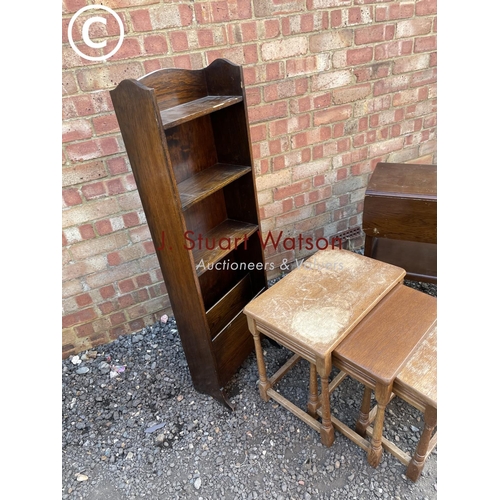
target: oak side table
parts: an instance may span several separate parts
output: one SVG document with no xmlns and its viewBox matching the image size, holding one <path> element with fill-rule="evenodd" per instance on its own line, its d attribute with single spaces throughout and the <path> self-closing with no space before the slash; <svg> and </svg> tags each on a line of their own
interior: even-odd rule
<svg viewBox="0 0 500 500">
<path fill-rule="evenodd" d="M 437 424 L 437 322 L 423 340 L 395 379 L 393 385 L 393 394 L 397 396 L 422 412 L 424 416 L 424 427 L 417 445 L 412 456 L 408 455 L 393 442 L 382 437 L 382 447 L 394 455 L 401 463 L 407 466 L 406 476 L 414 482 L 418 480 L 428 457 L 437 444 L 437 432 L 433 433 Z M 376 417 L 378 409 L 376 405 L 370 412 L 368 403 L 371 396 L 371 389 L 367 386 L 364 397 L 365 405 L 361 410 L 360 417 L 356 425 L 357 431 L 363 435 L 372 435 L 373 427 L 367 427 Z M 367 390 L 370 396 L 366 394 Z"/>
<path fill-rule="evenodd" d="M 367 451 L 368 462 L 375 467 L 379 464 L 382 454 L 383 429 L 385 409 L 391 398 L 396 377 L 403 371 L 414 353 L 434 329 L 437 321 L 437 299 L 429 295 L 400 284 L 389 293 L 380 302 L 350 334 L 338 345 L 333 353 L 333 365 L 366 386 L 362 402 L 360 417 L 356 425 L 356 432 L 364 437 L 369 418 L 371 390 L 375 391 L 377 408 L 370 444 L 357 437 L 355 441 Z"/>
<path fill-rule="evenodd" d="M 329 377 L 332 367 L 332 353 L 339 344 L 385 296 L 403 280 L 406 272 L 401 268 L 345 250 L 334 249 L 319 251 L 273 286 L 251 301 L 244 309 L 254 341 L 259 374 L 259 389 L 261 397 L 268 402 L 270 397 L 320 433 L 321 443 L 330 447 L 334 440 L 334 431 L 330 410 Z M 307 413 L 273 389 L 274 385 L 301 359 L 309 360 L 311 368 Z M 270 379 L 267 375 L 260 337 L 262 333 L 295 353 Z M 321 396 L 318 400 L 317 373 L 321 384 Z M 317 419 L 317 410 L 321 406 L 321 424 Z"/>
</svg>

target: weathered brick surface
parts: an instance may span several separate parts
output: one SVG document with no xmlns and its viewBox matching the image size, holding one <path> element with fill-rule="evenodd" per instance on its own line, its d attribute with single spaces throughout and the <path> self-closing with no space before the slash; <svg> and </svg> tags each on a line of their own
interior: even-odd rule
<svg viewBox="0 0 500 500">
<path fill-rule="evenodd" d="M 361 223 L 364 192 L 369 176 L 378 161 L 436 162 L 437 0 L 229 0 L 193 2 L 189 0 L 110 0 L 104 3 L 115 10 L 124 23 L 125 39 L 119 51 L 106 62 L 85 61 L 70 48 L 66 31 L 73 13 L 87 5 L 96 4 L 88 0 L 64 0 L 62 11 L 63 30 L 62 41 L 62 124 L 63 332 L 62 353 L 66 356 L 133 332 L 172 311 L 108 92 L 124 78 L 135 78 L 164 67 L 200 69 L 221 56 L 243 66 L 262 229 L 262 233 L 328 237 Z M 114 46 L 118 40 L 118 23 L 106 14 L 107 25 L 91 24 L 90 36 Z M 284 259 L 304 258 L 308 253 L 279 246 L 266 248 L 266 260 L 275 264 L 275 276 Z M 84 48 L 81 29 L 91 12 L 74 24 L 73 38 L 84 53 L 92 54 Z"/>
</svg>

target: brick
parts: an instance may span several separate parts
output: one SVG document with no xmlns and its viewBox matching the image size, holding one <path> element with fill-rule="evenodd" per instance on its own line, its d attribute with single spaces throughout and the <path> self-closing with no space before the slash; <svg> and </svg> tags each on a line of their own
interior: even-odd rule
<svg viewBox="0 0 500 500">
<path fill-rule="evenodd" d="M 106 160 L 110 175 L 117 175 L 126 172 L 130 170 L 128 164 L 128 162 L 126 158 L 122 156 L 122 157 L 111 158 Z"/>
<path fill-rule="evenodd" d="M 429 54 L 421 54 L 419 55 L 410 56 L 402 58 L 399 58 L 394 61 L 393 68 L 393 74 L 398 74 L 412 72 L 425 69 L 429 67 L 430 58 Z"/>
<path fill-rule="evenodd" d="M 282 199 L 288 198 L 297 194 L 308 191 L 311 187 L 311 181 L 309 179 L 298 182 L 282 187 L 273 189 L 273 196 L 275 201 L 284 200 Z"/>
<path fill-rule="evenodd" d="M 430 33 L 432 28 L 432 19 L 428 18 L 416 18 L 410 20 L 402 21 L 398 22 L 396 26 L 396 38 L 400 38 L 413 37 L 421 35 L 425 35 Z"/>
<path fill-rule="evenodd" d="M 153 31 L 185 26 L 189 24 L 191 20 L 186 11 L 181 13 L 181 12 L 177 5 L 167 4 L 163 4 L 162 6 L 150 8 L 148 10 L 151 24 L 151 28 Z"/>
<path fill-rule="evenodd" d="M 265 75 L 263 79 L 264 84 L 274 80 L 282 80 L 284 76 L 282 66 L 283 66 L 282 62 L 277 62 L 275 63 L 269 63 L 265 65 Z"/>
<path fill-rule="evenodd" d="M 279 186 L 286 185 L 290 182 L 290 169 L 282 169 L 275 173 L 269 173 L 265 175 L 256 177 L 256 182 L 257 190 L 259 191 Z"/>
<path fill-rule="evenodd" d="M 104 287 L 100 288 L 99 292 L 102 298 L 105 299 L 109 299 L 115 296 L 117 294 L 113 285 L 109 285 Z"/>
<path fill-rule="evenodd" d="M 86 0 L 63 0 L 63 13 L 66 14 L 70 13 L 74 13 L 87 4 Z"/>
<path fill-rule="evenodd" d="M 125 59 L 131 59 L 143 55 L 142 43 L 140 42 L 138 38 L 125 37 L 122 44 L 117 52 L 107 60 L 110 62 L 113 62 Z"/>
<path fill-rule="evenodd" d="M 76 76 L 81 89 L 85 92 L 90 92 L 98 90 L 115 88 L 122 80 L 129 78 L 139 78 L 144 75 L 144 70 L 140 62 L 129 62 L 127 63 L 90 67 L 83 70 L 78 70 Z"/>
<path fill-rule="evenodd" d="M 284 35 L 289 35 L 305 33 L 315 31 L 328 29 L 328 12 L 314 12 L 312 13 L 290 16 L 287 18 L 283 18 L 282 22 Z M 285 30 L 285 22 L 287 26 Z"/>
<path fill-rule="evenodd" d="M 260 218 L 265 219 L 279 215 L 285 212 L 284 205 L 283 201 L 279 201 L 277 202 L 265 205 L 260 208 Z"/>
<path fill-rule="evenodd" d="M 119 131 L 119 126 L 115 114 L 100 115 L 92 119 L 92 123 L 95 131 L 97 135 L 101 135 Z"/>
<path fill-rule="evenodd" d="M 409 82 L 409 77 L 406 75 L 397 75 L 399 76 L 392 77 L 382 80 L 378 81 L 374 84 L 373 91 L 373 96 L 378 96 L 382 94 L 390 93 L 407 89 Z"/>
<path fill-rule="evenodd" d="M 370 95 L 372 90 L 371 85 L 369 84 L 362 84 L 364 85 L 352 86 L 345 88 L 340 88 L 332 90 L 332 97 L 333 103 L 337 105 L 344 104 L 362 99 Z"/>
<path fill-rule="evenodd" d="M 256 44 L 252 44 L 254 45 L 246 45 L 243 47 L 244 59 L 244 63 L 247 64 L 254 64 L 258 62 L 258 48 Z"/>
<path fill-rule="evenodd" d="M 304 10 L 305 0 L 289 0 L 285 2 L 277 0 L 254 0 L 253 2 L 255 17 L 273 17 L 279 14 L 282 14 L 296 12 L 300 12 Z"/>
<path fill-rule="evenodd" d="M 117 196 L 116 199 L 120 207 L 121 211 L 130 211 L 143 208 L 142 207 L 138 191 L 133 191 L 129 192 Z"/>
<path fill-rule="evenodd" d="M 365 48 L 347 50 L 346 57 L 346 63 L 351 66 L 368 63 L 372 60 L 373 56 L 373 47 L 363 47 Z"/>
<path fill-rule="evenodd" d="M 80 233 L 82 240 L 85 240 L 93 238 L 96 236 L 92 224 L 85 224 L 81 226 L 78 229 Z"/>
<path fill-rule="evenodd" d="M 261 121 L 270 120 L 283 117 L 287 115 L 287 103 L 283 101 L 260 106 L 256 106 L 248 110 L 249 120 L 250 123 L 255 123 Z"/>
<path fill-rule="evenodd" d="M 331 159 L 322 159 L 315 161 L 306 163 L 298 165 L 292 168 L 292 180 L 295 181 L 302 179 L 311 177 L 315 177 L 328 171 L 331 167 Z"/>
<path fill-rule="evenodd" d="M 74 75 L 71 71 L 63 71 L 62 76 L 62 95 L 67 96 L 74 94 L 78 91 L 78 87 L 76 79 Z"/>
<path fill-rule="evenodd" d="M 125 214 L 123 215 L 123 219 L 125 226 L 126 227 L 130 227 L 138 225 L 140 222 L 138 214 L 135 212 L 130 212 L 132 213 Z"/>
<path fill-rule="evenodd" d="M 400 56 L 409 55 L 412 53 L 413 45 L 413 40 L 399 40 L 397 41 L 393 41 L 381 44 L 375 46 L 374 57 L 376 61 L 387 59 L 392 59 L 396 58 Z"/>
<path fill-rule="evenodd" d="M 71 161 L 76 162 L 89 160 L 116 153 L 120 150 L 116 138 L 112 137 L 107 137 L 105 138 L 97 139 L 76 143 L 71 143 L 66 148 L 66 153 Z"/>
<path fill-rule="evenodd" d="M 312 130 L 306 131 L 292 136 L 291 141 L 292 148 L 295 149 L 302 148 L 308 145 L 320 142 L 323 142 L 331 137 L 331 129 L 328 127 L 323 127 L 321 128 L 315 128 Z"/>
<path fill-rule="evenodd" d="M 64 206 L 71 206 L 78 205 L 82 203 L 82 199 L 80 194 L 78 190 L 76 189 L 65 189 L 62 193 Z"/>
<path fill-rule="evenodd" d="M 102 236 L 103 235 L 109 234 L 113 232 L 114 230 L 113 228 L 110 220 L 100 220 L 102 221 L 97 221 L 95 224 L 96 229 L 98 234 Z"/>
<path fill-rule="evenodd" d="M 337 30 L 310 36 L 309 39 L 309 48 L 311 52 L 318 53 L 350 47 L 353 42 L 353 33 L 352 29 L 344 29 L 342 30 Z"/>
<path fill-rule="evenodd" d="M 314 75 L 312 79 L 312 91 L 318 91 L 327 89 L 331 89 L 348 85 L 352 83 L 352 75 L 350 71 L 346 70 L 339 70 L 341 71 L 325 72 L 318 75 Z"/>
<path fill-rule="evenodd" d="M 125 314 L 122 312 L 117 312 L 117 313 L 110 315 L 109 319 L 110 319 L 112 325 L 115 326 L 125 322 L 126 321 Z"/>
<path fill-rule="evenodd" d="M 313 114 L 313 120 L 314 126 L 318 126 L 338 121 L 342 121 L 347 119 L 351 117 L 352 113 L 352 107 L 349 105 L 345 105 L 343 106 L 337 106 L 323 110 L 318 111 Z"/>
<path fill-rule="evenodd" d="M 84 196 L 87 200 L 90 200 L 102 197 L 106 195 L 106 191 L 105 184 L 101 181 L 92 183 L 82 186 L 82 192 Z"/>
<path fill-rule="evenodd" d="M 63 328 L 68 328 L 77 324 L 90 321 L 96 318 L 97 314 L 93 308 L 86 308 L 88 309 L 83 309 L 71 314 L 66 315 L 62 319 L 62 324 Z"/>
<path fill-rule="evenodd" d="M 261 48 L 262 60 L 267 61 L 279 59 L 284 59 L 288 57 L 294 57 L 306 54 L 308 47 L 308 41 L 306 37 L 292 37 L 286 39 L 262 43 Z"/>
<path fill-rule="evenodd" d="M 393 106 L 401 106 L 417 102 L 418 98 L 419 90 L 418 88 L 414 89 L 411 89 L 396 93 L 393 97 Z"/>
<path fill-rule="evenodd" d="M 395 5 L 390 5 L 389 8 L 390 15 L 390 19 L 400 19 L 405 17 L 409 18 L 413 16 L 415 11 L 415 6 L 413 2 L 403 3 Z"/>
<path fill-rule="evenodd" d="M 409 87 L 418 87 L 424 85 L 435 84 L 437 80 L 437 74 L 436 69 L 429 69 L 418 72 L 414 73 L 410 76 L 410 80 Z"/>
<path fill-rule="evenodd" d="M 228 6 L 231 20 L 235 20 L 250 19 L 252 16 L 252 0 L 238 0 L 235 2 L 228 1 Z"/>
<path fill-rule="evenodd" d="M 62 127 L 62 142 L 65 143 L 90 138 L 93 134 L 92 129 L 90 123 L 86 120 L 73 120 L 63 122 Z"/>
<path fill-rule="evenodd" d="M 437 0 L 418 0 L 416 3 L 416 16 L 425 16 L 432 15 L 437 13 Z"/>
<path fill-rule="evenodd" d="M 415 43 L 414 52 L 417 53 L 422 52 L 433 51 L 437 49 L 437 39 L 436 35 L 431 35 L 424 37 L 419 37 L 415 39 Z"/>
<path fill-rule="evenodd" d="M 297 58 L 286 60 L 286 76 L 291 77 L 305 75 L 309 75 L 321 71 L 325 71 L 331 68 L 328 56 L 325 54 L 319 54 L 315 56 L 309 56 L 302 58 Z"/>
<path fill-rule="evenodd" d="M 111 196 L 122 193 L 126 191 L 125 187 L 124 187 L 122 178 L 115 178 L 105 182 L 107 193 Z"/>
<path fill-rule="evenodd" d="M 143 41 L 144 50 L 146 54 L 163 54 L 167 52 L 168 48 L 167 41 L 164 36 L 160 35 L 151 35 L 149 36 L 144 36 Z"/>
<path fill-rule="evenodd" d="M 386 26 L 382 24 L 377 24 L 369 27 L 357 28 L 354 33 L 354 41 L 356 45 L 361 45 L 379 42 L 386 40 Z"/>
<path fill-rule="evenodd" d="M 106 5 L 112 8 L 135 7 L 139 6 L 156 4 L 160 3 L 160 0 L 107 0 Z"/>
<path fill-rule="evenodd" d="M 267 102 L 281 99 L 285 99 L 306 93 L 308 89 L 308 80 L 304 78 L 298 78 L 300 79 L 288 80 L 281 83 L 267 85 L 264 89 L 264 100 Z"/>
<path fill-rule="evenodd" d="M 296 223 L 294 227 L 297 232 L 302 233 L 309 231 L 319 226 L 327 224 L 330 220 L 330 214 L 322 213 L 320 209 L 318 209 L 318 206 L 321 205 L 325 207 L 324 203 L 320 204 L 314 205 L 313 210 L 313 217 L 307 219 Z M 317 211 L 321 212 L 318 216 Z M 323 243 L 319 242 L 320 246 Z M 322 242 L 324 243 L 326 246 L 326 242 Z"/>
<path fill-rule="evenodd" d="M 131 262 L 128 262 L 116 267 L 104 270 L 104 271 L 95 273 L 91 275 L 87 276 L 86 280 L 88 285 L 92 288 L 99 288 L 137 274 L 141 272 L 139 264 L 136 260 Z"/>
<path fill-rule="evenodd" d="M 349 6 L 352 2 L 352 0 L 307 0 L 307 5 L 308 9 L 318 8 L 319 9 L 334 7 L 343 6 Z"/>
<path fill-rule="evenodd" d="M 232 61 L 234 64 L 243 65 L 245 64 L 245 55 L 244 46 L 235 46 L 230 48 L 224 49 L 211 50 L 206 53 L 207 61 L 209 64 L 218 58 L 226 58 Z"/>
<path fill-rule="evenodd" d="M 424 102 L 420 102 L 415 105 L 406 108 L 406 114 L 407 118 L 417 117 L 435 112 L 434 104 L 430 101 L 426 101 Z"/>
<path fill-rule="evenodd" d="M 81 242 L 72 246 L 71 251 L 75 260 L 84 260 L 90 257 L 103 254 L 126 246 L 129 242 L 128 235 L 123 232 L 121 233 L 116 233 L 98 238 Z"/>
<path fill-rule="evenodd" d="M 104 199 L 69 208 L 63 211 L 63 228 L 82 224 L 87 222 L 90 220 L 94 220 L 102 218 L 118 212 L 118 207 L 116 199 L 112 198 Z"/>
<path fill-rule="evenodd" d="M 92 299 L 90 295 L 87 293 L 86 293 L 75 297 L 76 304 L 80 307 L 83 307 L 88 305 L 92 303 Z"/>
<path fill-rule="evenodd" d="M 392 152 L 403 148 L 404 140 L 401 136 L 396 138 L 390 139 L 386 141 L 379 142 L 375 144 L 370 145 L 369 150 L 369 156 L 372 157 L 386 155 Z"/>
<path fill-rule="evenodd" d="M 313 215 L 313 206 L 305 206 L 287 213 L 276 217 L 276 226 L 279 228 L 284 225 L 300 221 L 308 218 Z"/>
<path fill-rule="evenodd" d="M 357 189 L 366 188 L 366 178 L 363 176 L 352 176 L 343 180 L 335 182 L 332 187 L 333 195 L 340 195 L 347 194 Z"/>
</svg>

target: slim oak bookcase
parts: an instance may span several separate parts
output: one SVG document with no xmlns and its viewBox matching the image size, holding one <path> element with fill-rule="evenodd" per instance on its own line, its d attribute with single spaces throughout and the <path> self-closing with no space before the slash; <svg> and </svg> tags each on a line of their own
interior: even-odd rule
<svg viewBox="0 0 500 500">
<path fill-rule="evenodd" d="M 264 258 L 259 229 L 259 220 L 242 69 L 226 60 L 218 58 L 203 70 L 168 69 L 158 70 L 137 80 L 126 79 L 110 92 L 114 107 L 169 296 L 194 386 L 199 392 L 211 395 L 225 405 L 232 407 L 224 388 L 254 347 L 242 309 L 247 303 L 267 288 Z"/>
</svg>

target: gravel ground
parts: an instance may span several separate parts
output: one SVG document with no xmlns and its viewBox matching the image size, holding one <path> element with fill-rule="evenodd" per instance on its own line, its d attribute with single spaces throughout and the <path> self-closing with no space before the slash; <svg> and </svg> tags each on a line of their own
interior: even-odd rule
<svg viewBox="0 0 500 500">
<path fill-rule="evenodd" d="M 337 431 L 331 449 L 321 445 L 317 433 L 278 404 L 261 401 L 257 387 L 258 375 L 254 353 L 249 356 L 227 388 L 236 411 L 231 412 L 210 397 L 196 392 L 193 388 L 174 318 L 170 317 L 166 323 L 159 322 L 138 332 L 63 361 L 62 366 L 62 498 L 111 500 L 143 498 L 168 500 L 235 499 L 437 499 L 437 447 L 430 456 L 419 481 L 413 483 L 406 478 L 404 466 L 386 451 L 377 470 L 367 464 L 365 452 Z M 385 434 L 407 452 L 412 453 L 424 424 L 421 413 L 397 398 L 388 405 Z M 332 412 L 349 426 L 354 426 L 362 394 L 362 386 L 348 377 L 332 396 Z M 280 392 L 300 405 L 306 405 L 307 385 L 296 381 L 308 381 L 308 365 L 302 360 L 278 385 Z M 278 368 L 290 355 L 289 351 L 263 340 L 269 373 Z M 405 281 L 407 285 L 433 295 L 438 293 L 435 285 Z"/>
</svg>

